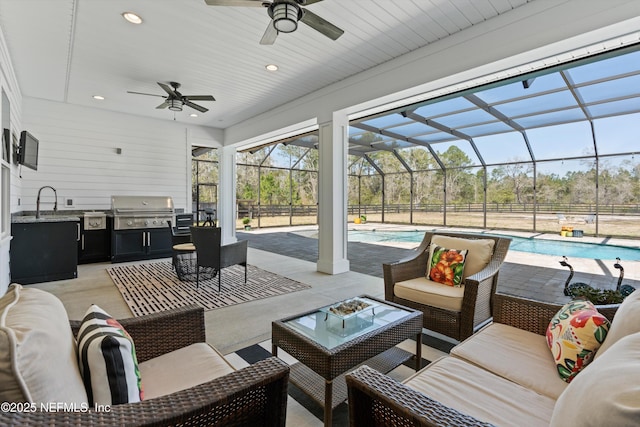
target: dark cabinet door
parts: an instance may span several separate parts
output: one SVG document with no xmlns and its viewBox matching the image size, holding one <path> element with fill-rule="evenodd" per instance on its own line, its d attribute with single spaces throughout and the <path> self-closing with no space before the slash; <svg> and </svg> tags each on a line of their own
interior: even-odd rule
<svg viewBox="0 0 640 427">
<path fill-rule="evenodd" d="M 112 234 L 112 239 L 111 258 L 112 262 L 130 261 L 157 258 L 168 257 L 172 255 L 172 242 L 170 230 L 167 228 L 134 230 L 114 230 Z"/>
<path fill-rule="evenodd" d="M 103 230 L 82 231 L 81 238 L 79 245 L 79 250 L 78 259 L 79 263 L 84 263 L 104 261 L 109 259 L 110 255 L 110 238 L 108 230 Z"/>
<path fill-rule="evenodd" d="M 107 218 L 107 227 L 103 229 L 93 230 L 85 230 L 84 227 L 83 221 L 80 222 L 81 235 L 78 244 L 78 264 L 86 263 L 108 261 L 111 255 L 111 240 L 109 218 Z"/>
<path fill-rule="evenodd" d="M 35 223 L 12 223 L 12 237 L 10 252 L 10 261 L 11 281 L 26 284 L 65 279 L 77 278 L 77 248 L 79 233 L 79 222 L 37 222 Z"/>
<path fill-rule="evenodd" d="M 146 231 L 140 230 L 118 230 L 113 233 L 112 240 L 112 261 L 125 261 L 145 258 L 147 252 L 146 239 Z"/>
<path fill-rule="evenodd" d="M 149 229 L 147 232 L 147 242 L 149 255 L 156 257 L 160 257 L 171 256 L 172 252 L 172 237 L 168 227 L 164 228 L 156 229 Z"/>
</svg>

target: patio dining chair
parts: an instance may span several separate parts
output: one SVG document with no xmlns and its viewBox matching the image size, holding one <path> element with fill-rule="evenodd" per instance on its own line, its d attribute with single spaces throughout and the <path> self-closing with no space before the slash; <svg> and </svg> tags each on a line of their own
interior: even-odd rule
<svg viewBox="0 0 640 427">
<path fill-rule="evenodd" d="M 227 245 L 221 245 L 221 229 L 218 227 L 194 227 L 190 227 L 192 239 L 196 250 L 196 286 L 199 287 L 199 282 L 201 269 L 207 269 L 212 273 L 213 277 L 218 276 L 218 291 L 221 291 L 221 269 L 235 265 L 240 265 L 244 266 L 244 282 L 247 283 L 247 241 L 243 240 Z"/>
</svg>

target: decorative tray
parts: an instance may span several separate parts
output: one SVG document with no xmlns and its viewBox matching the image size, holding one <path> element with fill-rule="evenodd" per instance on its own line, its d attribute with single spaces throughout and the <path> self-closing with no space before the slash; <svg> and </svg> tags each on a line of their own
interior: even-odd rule
<svg viewBox="0 0 640 427">
<path fill-rule="evenodd" d="M 357 298 L 352 299 L 343 301 L 330 306 L 321 308 L 320 311 L 326 313 L 325 321 L 328 315 L 331 315 L 337 317 L 343 320 L 353 317 L 367 310 L 371 310 L 374 315 L 375 313 L 375 308 L 380 305 L 374 301 Z"/>
</svg>

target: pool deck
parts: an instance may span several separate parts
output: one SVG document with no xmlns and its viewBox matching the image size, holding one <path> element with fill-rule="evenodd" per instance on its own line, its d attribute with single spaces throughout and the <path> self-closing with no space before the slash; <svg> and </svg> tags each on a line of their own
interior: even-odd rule
<svg viewBox="0 0 640 427">
<path fill-rule="evenodd" d="M 569 275 L 568 269 L 559 265 L 560 257 L 515 251 L 509 251 L 499 274 L 498 292 L 549 302 L 564 303 L 570 299 L 563 294 L 564 285 Z M 298 226 L 256 229 L 249 232 L 238 232 L 238 238 L 248 240 L 251 247 L 313 262 L 318 260 L 317 238 L 318 226 Z M 382 278 L 382 263 L 394 261 L 408 255 L 418 243 L 397 242 L 371 243 L 349 242 L 347 252 L 350 263 L 351 270 Z M 368 223 L 366 224 L 349 224 L 349 230 L 370 231 L 420 231 L 433 230 L 506 234 L 520 237 L 567 241 L 574 240 L 584 242 L 640 248 L 640 241 L 616 238 L 596 237 L 569 238 L 553 234 L 532 233 L 497 230 L 469 229 L 420 226 L 407 226 L 391 224 Z M 598 288 L 615 289 L 618 279 L 618 271 L 613 266 L 614 260 L 606 260 L 579 258 L 568 259 L 575 272 L 572 282 L 583 282 Z M 640 289 L 640 261 L 622 261 L 625 273 L 623 284 L 628 284 Z"/>
</svg>

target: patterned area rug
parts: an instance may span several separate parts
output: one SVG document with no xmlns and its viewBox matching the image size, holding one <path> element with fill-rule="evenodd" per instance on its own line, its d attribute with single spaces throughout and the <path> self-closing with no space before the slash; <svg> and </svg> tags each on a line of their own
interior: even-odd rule
<svg viewBox="0 0 640 427">
<path fill-rule="evenodd" d="M 202 306 L 205 310 L 209 310 L 298 291 L 311 288 L 310 286 L 249 265 L 247 275 L 247 283 L 244 283 L 244 267 L 236 265 L 222 270 L 222 289 L 218 294 L 218 278 L 201 281 L 198 289 L 195 282 L 179 280 L 172 268 L 171 262 L 164 261 L 145 264 L 115 266 L 106 268 L 108 273 L 135 316 L 140 316 L 192 304 Z"/>
</svg>

